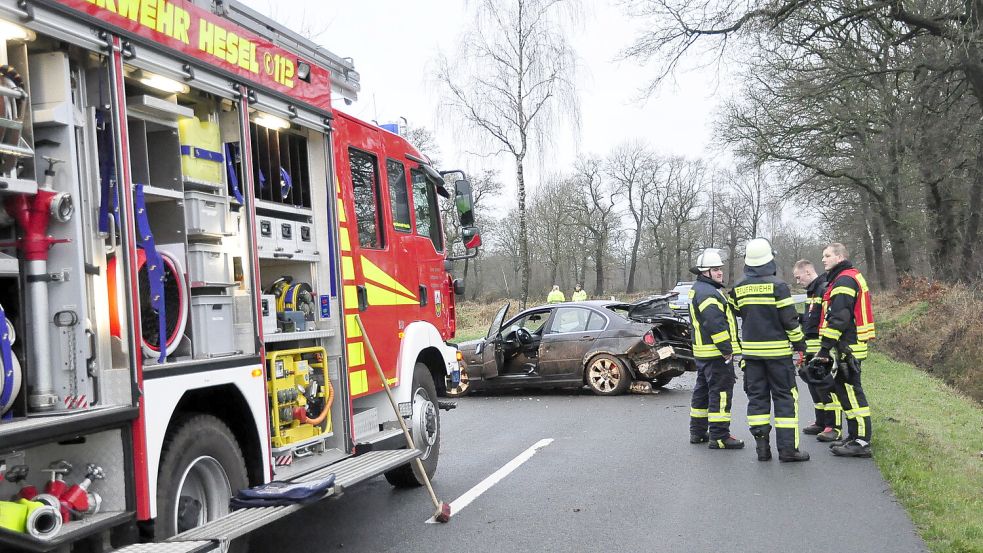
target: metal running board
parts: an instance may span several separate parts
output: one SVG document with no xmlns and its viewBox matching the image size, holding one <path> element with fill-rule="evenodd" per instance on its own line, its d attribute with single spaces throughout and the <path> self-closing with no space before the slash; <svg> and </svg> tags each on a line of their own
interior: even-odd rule
<svg viewBox="0 0 983 553">
<path fill-rule="evenodd" d="M 138 544 L 128 546 L 122 549 L 115 550 L 114 553 L 201 553 L 215 549 L 219 545 L 213 541 L 186 541 L 184 542 L 174 542 Z"/>
<path fill-rule="evenodd" d="M 321 499 L 341 493 L 346 488 L 405 464 L 422 453 L 418 450 L 412 449 L 375 451 L 341 461 L 291 480 L 295 482 L 305 482 L 325 477 L 331 473 L 335 473 L 335 484 Z M 185 542 L 201 540 L 216 540 L 220 542 L 230 541 L 306 507 L 306 503 L 285 506 L 249 508 L 237 510 L 222 518 L 170 538 L 167 542 Z M 146 553 L 159 553 L 154 548 Z"/>
</svg>

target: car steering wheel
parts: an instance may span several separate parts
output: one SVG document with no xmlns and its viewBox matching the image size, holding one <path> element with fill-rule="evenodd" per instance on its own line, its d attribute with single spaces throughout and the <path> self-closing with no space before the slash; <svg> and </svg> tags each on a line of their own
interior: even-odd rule
<svg viewBox="0 0 983 553">
<path fill-rule="evenodd" d="M 531 333 L 527 329 L 519 327 L 515 332 L 516 337 L 520 343 L 524 344 L 528 344 L 532 343 L 533 339 Z"/>
</svg>

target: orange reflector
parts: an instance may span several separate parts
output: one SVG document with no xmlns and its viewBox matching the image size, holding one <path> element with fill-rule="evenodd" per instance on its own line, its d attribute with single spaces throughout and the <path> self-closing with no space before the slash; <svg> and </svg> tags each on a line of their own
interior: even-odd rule
<svg viewBox="0 0 983 553">
<path fill-rule="evenodd" d="M 261 377 L 263 373 L 262 369 L 253 369 L 252 373 L 250 374 L 254 377 Z"/>
<path fill-rule="evenodd" d="M 401 331 L 398 334 L 398 338 L 403 340 L 405 333 Z"/>
<path fill-rule="evenodd" d="M 458 361 L 463 360 L 463 355 L 461 351 L 457 351 L 456 353 L 456 357 Z"/>
</svg>

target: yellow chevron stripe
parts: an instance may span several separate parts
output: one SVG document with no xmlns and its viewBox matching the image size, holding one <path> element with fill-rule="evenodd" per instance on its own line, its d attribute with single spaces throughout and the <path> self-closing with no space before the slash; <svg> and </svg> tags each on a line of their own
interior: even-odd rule
<svg viewBox="0 0 983 553">
<path fill-rule="evenodd" d="M 347 344 L 348 360 L 349 366 L 357 366 L 365 364 L 364 345 L 362 342 L 356 342 Z"/>
<path fill-rule="evenodd" d="M 339 198 L 337 201 L 337 209 L 339 222 L 343 223 L 347 222 L 347 218 L 342 200 Z"/>
<path fill-rule="evenodd" d="M 375 282 L 377 284 L 387 287 L 407 296 L 415 302 L 418 301 L 415 295 L 407 289 L 394 278 L 385 272 L 362 255 L 361 259 L 363 276 L 368 280 Z"/>
<path fill-rule="evenodd" d="M 345 315 L 346 338 L 358 338 L 362 336 L 361 331 L 355 319 L 356 315 Z"/>
<path fill-rule="evenodd" d="M 367 371 L 365 370 L 349 373 L 350 389 L 350 395 L 358 395 L 368 391 Z"/>
<path fill-rule="evenodd" d="M 420 303 L 418 301 L 401 295 L 370 282 L 365 283 L 367 292 L 369 305 L 374 306 L 411 305 Z"/>
<path fill-rule="evenodd" d="M 343 287 L 344 301 L 344 308 L 347 310 L 354 309 L 358 309 L 358 304 L 357 291 L 356 286 L 350 285 L 346 285 Z"/>
<path fill-rule="evenodd" d="M 355 276 L 353 260 L 350 256 L 342 256 L 342 274 L 344 280 L 354 280 Z"/>
<path fill-rule="evenodd" d="M 339 227 L 339 233 L 341 249 L 344 252 L 351 252 L 351 244 L 348 229 L 344 227 Z"/>
</svg>

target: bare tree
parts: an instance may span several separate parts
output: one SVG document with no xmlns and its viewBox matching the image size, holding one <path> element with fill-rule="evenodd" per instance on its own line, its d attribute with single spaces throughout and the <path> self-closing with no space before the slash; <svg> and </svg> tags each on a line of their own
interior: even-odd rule
<svg viewBox="0 0 983 553">
<path fill-rule="evenodd" d="M 479 141 L 497 146 L 499 153 L 506 153 L 513 158 L 516 168 L 519 250 L 522 279 L 521 289 L 523 306 L 528 299 L 530 271 L 526 214 L 526 159 L 530 152 L 544 153 L 548 148 L 551 134 L 561 123 L 579 127 L 579 110 L 574 87 L 575 55 L 565 36 L 565 23 L 571 14 L 572 2 L 563 0 L 480 0 L 473 27 L 464 34 L 461 51 L 452 64 L 444 55 L 438 59 L 438 77 L 445 90 L 445 106 L 460 119 L 462 129 L 477 129 Z"/>
<path fill-rule="evenodd" d="M 659 160 L 653 152 L 640 142 L 628 142 L 614 149 L 609 156 L 606 163 L 606 172 L 614 182 L 619 196 L 626 203 L 628 211 L 634 224 L 634 234 L 633 241 L 629 248 L 629 257 L 627 266 L 626 293 L 634 293 L 638 254 L 650 196 L 658 190 L 658 180 Z"/>
<path fill-rule="evenodd" d="M 609 187 L 602 177 L 602 161 L 597 158 L 589 157 L 580 159 L 575 166 L 575 177 L 579 190 L 575 197 L 575 205 L 571 215 L 574 221 L 588 232 L 593 245 L 593 252 L 595 271 L 595 282 L 593 294 L 599 297 L 604 295 L 605 265 L 611 235 L 620 225 L 616 210 L 616 192 Z"/>
</svg>

